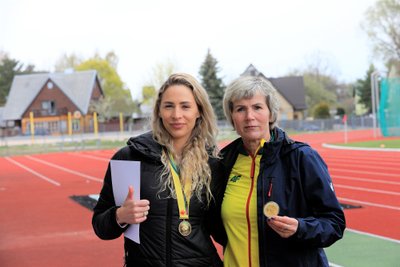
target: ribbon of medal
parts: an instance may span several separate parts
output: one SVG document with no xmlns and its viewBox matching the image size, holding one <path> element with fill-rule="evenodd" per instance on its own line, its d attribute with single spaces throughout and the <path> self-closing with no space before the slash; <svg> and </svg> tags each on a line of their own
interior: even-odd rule
<svg viewBox="0 0 400 267">
<path fill-rule="evenodd" d="M 183 236 L 188 236 L 191 232 L 192 228 L 189 221 L 189 208 L 191 192 L 191 187 L 192 183 L 190 178 L 186 180 L 184 186 L 184 191 L 182 188 L 180 177 L 180 171 L 178 167 L 175 163 L 171 154 L 168 152 L 169 162 L 170 168 L 173 179 L 178 204 L 179 214 L 179 218 L 182 220 L 179 225 L 178 228 L 179 233 Z"/>
</svg>

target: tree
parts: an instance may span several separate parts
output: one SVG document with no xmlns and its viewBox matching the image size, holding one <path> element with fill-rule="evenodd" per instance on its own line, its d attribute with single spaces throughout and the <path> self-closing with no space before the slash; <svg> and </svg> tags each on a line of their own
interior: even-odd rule
<svg viewBox="0 0 400 267">
<path fill-rule="evenodd" d="M 336 102 L 337 98 L 334 92 L 327 90 L 324 81 L 329 80 L 326 76 L 326 80 L 321 78 L 321 76 L 317 76 L 312 73 L 304 73 L 303 75 L 306 94 L 306 103 L 310 110 L 314 110 L 315 106 L 322 102 L 328 103 L 332 105 Z"/>
<path fill-rule="evenodd" d="M 5 104 L 15 75 L 21 74 L 34 73 L 34 65 L 29 65 L 24 68 L 24 65 L 17 60 L 9 58 L 7 54 L 3 56 L 0 62 L 0 106 L 6 105 Z"/>
<path fill-rule="evenodd" d="M 199 73 L 201 77 L 201 83 L 208 93 L 210 100 L 211 104 L 218 119 L 224 119 L 224 115 L 223 110 L 222 103 L 225 87 L 223 83 L 221 78 L 218 77 L 217 73 L 219 72 L 219 68 L 217 66 L 218 62 L 211 54 L 209 49 L 206 56 L 206 57 L 200 68 Z"/>
<path fill-rule="evenodd" d="M 101 97 L 99 100 L 95 101 L 92 100 L 90 104 L 90 112 L 97 112 L 98 114 L 98 121 L 102 123 L 109 120 L 110 119 L 114 116 L 115 118 L 115 115 L 112 109 L 113 103 L 112 99 L 111 98 Z"/>
<path fill-rule="evenodd" d="M 328 103 L 322 102 L 315 106 L 313 114 L 313 117 L 317 119 L 325 119 L 330 118 L 330 114 L 329 110 L 330 110 Z"/>
<path fill-rule="evenodd" d="M 346 110 L 342 107 L 337 107 L 336 111 L 336 115 L 341 116 L 342 116 L 346 114 Z"/>
<path fill-rule="evenodd" d="M 375 4 L 366 11 L 365 20 L 362 24 L 362 27 L 371 39 L 374 44 L 374 52 L 386 61 L 393 59 L 400 60 L 400 0 L 378 0 Z"/>
<path fill-rule="evenodd" d="M 175 64 L 170 60 L 168 60 L 162 63 L 158 63 L 152 68 L 152 72 L 150 80 L 144 87 L 153 86 L 157 92 L 164 82 L 169 78 L 167 77 L 171 76 L 176 70 L 176 64 Z"/>
<path fill-rule="evenodd" d="M 151 114 L 150 111 L 157 95 L 157 92 L 167 79 L 175 72 L 176 66 L 170 59 L 162 63 L 158 63 L 152 68 L 151 75 L 147 82 L 142 88 L 142 100 L 139 104 L 140 108 L 139 112 L 147 115 Z"/>
<path fill-rule="evenodd" d="M 55 71 L 58 72 L 62 72 L 68 69 L 73 69 L 83 61 L 83 59 L 75 54 L 73 53 L 69 55 L 65 54 L 60 57 L 57 61 L 55 65 Z"/>
<path fill-rule="evenodd" d="M 363 105 L 367 110 L 367 113 L 371 113 L 372 111 L 371 90 L 371 75 L 375 70 L 375 68 L 373 64 L 371 64 L 366 74 L 364 79 L 358 79 L 355 84 L 354 87 L 356 93 L 359 98 L 358 103 Z"/>
<path fill-rule="evenodd" d="M 105 95 L 105 98 L 111 98 L 104 102 L 111 107 L 108 109 L 111 110 L 108 114 L 112 114 L 109 116 L 117 116 L 118 113 L 121 112 L 128 114 L 132 114 L 136 107 L 133 102 L 130 91 L 125 85 L 122 81 L 116 70 L 116 67 L 118 60 L 114 53 L 110 52 L 103 58 L 96 54 L 93 58 L 83 61 L 79 65 L 75 66 L 75 70 L 79 71 L 86 70 L 95 70 L 98 72 L 101 85 Z"/>
<path fill-rule="evenodd" d="M 333 108 L 340 106 L 350 113 L 354 110 L 352 90 L 352 85 L 350 84 L 339 82 L 336 77 L 331 73 L 335 72 L 331 69 L 332 63 L 330 63 L 329 57 L 321 52 L 317 51 L 307 57 L 305 61 L 306 63 L 302 69 L 292 71 L 289 75 L 298 75 L 303 76 L 306 98 L 306 103 L 308 107 L 307 113 L 312 115 L 317 105 L 324 102 Z"/>
<path fill-rule="evenodd" d="M 154 86 L 143 86 L 142 91 L 142 103 L 148 105 L 152 105 L 155 98 L 157 94 L 157 91 Z"/>
</svg>

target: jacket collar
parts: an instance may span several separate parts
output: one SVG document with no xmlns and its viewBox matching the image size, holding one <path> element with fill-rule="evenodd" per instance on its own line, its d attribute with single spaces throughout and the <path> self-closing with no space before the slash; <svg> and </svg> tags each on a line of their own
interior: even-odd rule
<svg viewBox="0 0 400 267">
<path fill-rule="evenodd" d="M 262 159 L 267 164 L 273 164 L 276 159 L 281 156 L 284 156 L 288 153 L 306 144 L 292 140 L 282 129 L 276 127 L 271 130 L 271 136 L 274 136 L 274 140 L 264 144 L 262 151 L 263 156 Z M 239 153 L 241 153 L 243 146 L 243 142 L 241 137 L 239 137 L 221 150 L 221 153 L 223 157 L 223 161 L 229 168 L 233 166 Z"/>
<path fill-rule="evenodd" d="M 159 161 L 161 160 L 161 156 L 162 146 L 157 142 L 153 139 L 153 137 L 152 132 L 147 132 L 145 133 L 135 137 L 131 137 L 127 142 L 127 144 L 132 152 L 138 153 L 142 156 L 148 158 Z"/>
</svg>

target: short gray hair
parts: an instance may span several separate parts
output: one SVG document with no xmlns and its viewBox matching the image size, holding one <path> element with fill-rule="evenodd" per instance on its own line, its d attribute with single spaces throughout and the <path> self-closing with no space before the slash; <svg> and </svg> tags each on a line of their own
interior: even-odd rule
<svg viewBox="0 0 400 267">
<path fill-rule="evenodd" d="M 270 129 L 273 129 L 276 125 L 279 109 L 279 104 L 278 100 L 276 96 L 276 90 L 272 84 L 267 80 L 261 77 L 249 76 L 241 76 L 229 84 L 225 91 L 223 99 L 223 105 L 224 113 L 228 121 L 234 126 L 232 118 L 233 102 L 237 100 L 244 99 L 248 99 L 259 93 L 265 96 L 267 105 L 270 111 L 271 115 L 269 126 Z"/>
</svg>

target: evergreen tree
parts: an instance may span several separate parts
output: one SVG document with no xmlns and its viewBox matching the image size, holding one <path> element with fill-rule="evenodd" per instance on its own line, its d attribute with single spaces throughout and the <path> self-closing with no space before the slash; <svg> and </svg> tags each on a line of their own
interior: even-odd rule
<svg viewBox="0 0 400 267">
<path fill-rule="evenodd" d="M 358 103 L 364 105 L 364 106 L 367 110 L 368 114 L 372 112 L 371 83 L 371 74 L 375 71 L 375 67 L 371 64 L 365 76 L 365 79 L 358 79 L 354 87 L 356 92 L 356 93 L 359 97 Z"/>
<path fill-rule="evenodd" d="M 222 103 L 225 87 L 221 78 L 218 77 L 217 74 L 219 72 L 218 63 L 216 59 L 211 55 L 210 50 L 208 50 L 206 57 L 200 68 L 199 73 L 201 77 L 201 84 L 206 90 L 209 96 L 211 104 L 218 119 L 224 119 L 224 115 L 223 110 Z"/>
<path fill-rule="evenodd" d="M 33 65 L 28 65 L 28 66 L 24 68 L 23 64 L 22 64 L 18 61 L 14 59 L 11 59 L 6 56 L 0 62 L 0 106 L 4 106 L 5 104 L 15 75 L 26 73 L 31 73 L 35 70 Z"/>
</svg>

